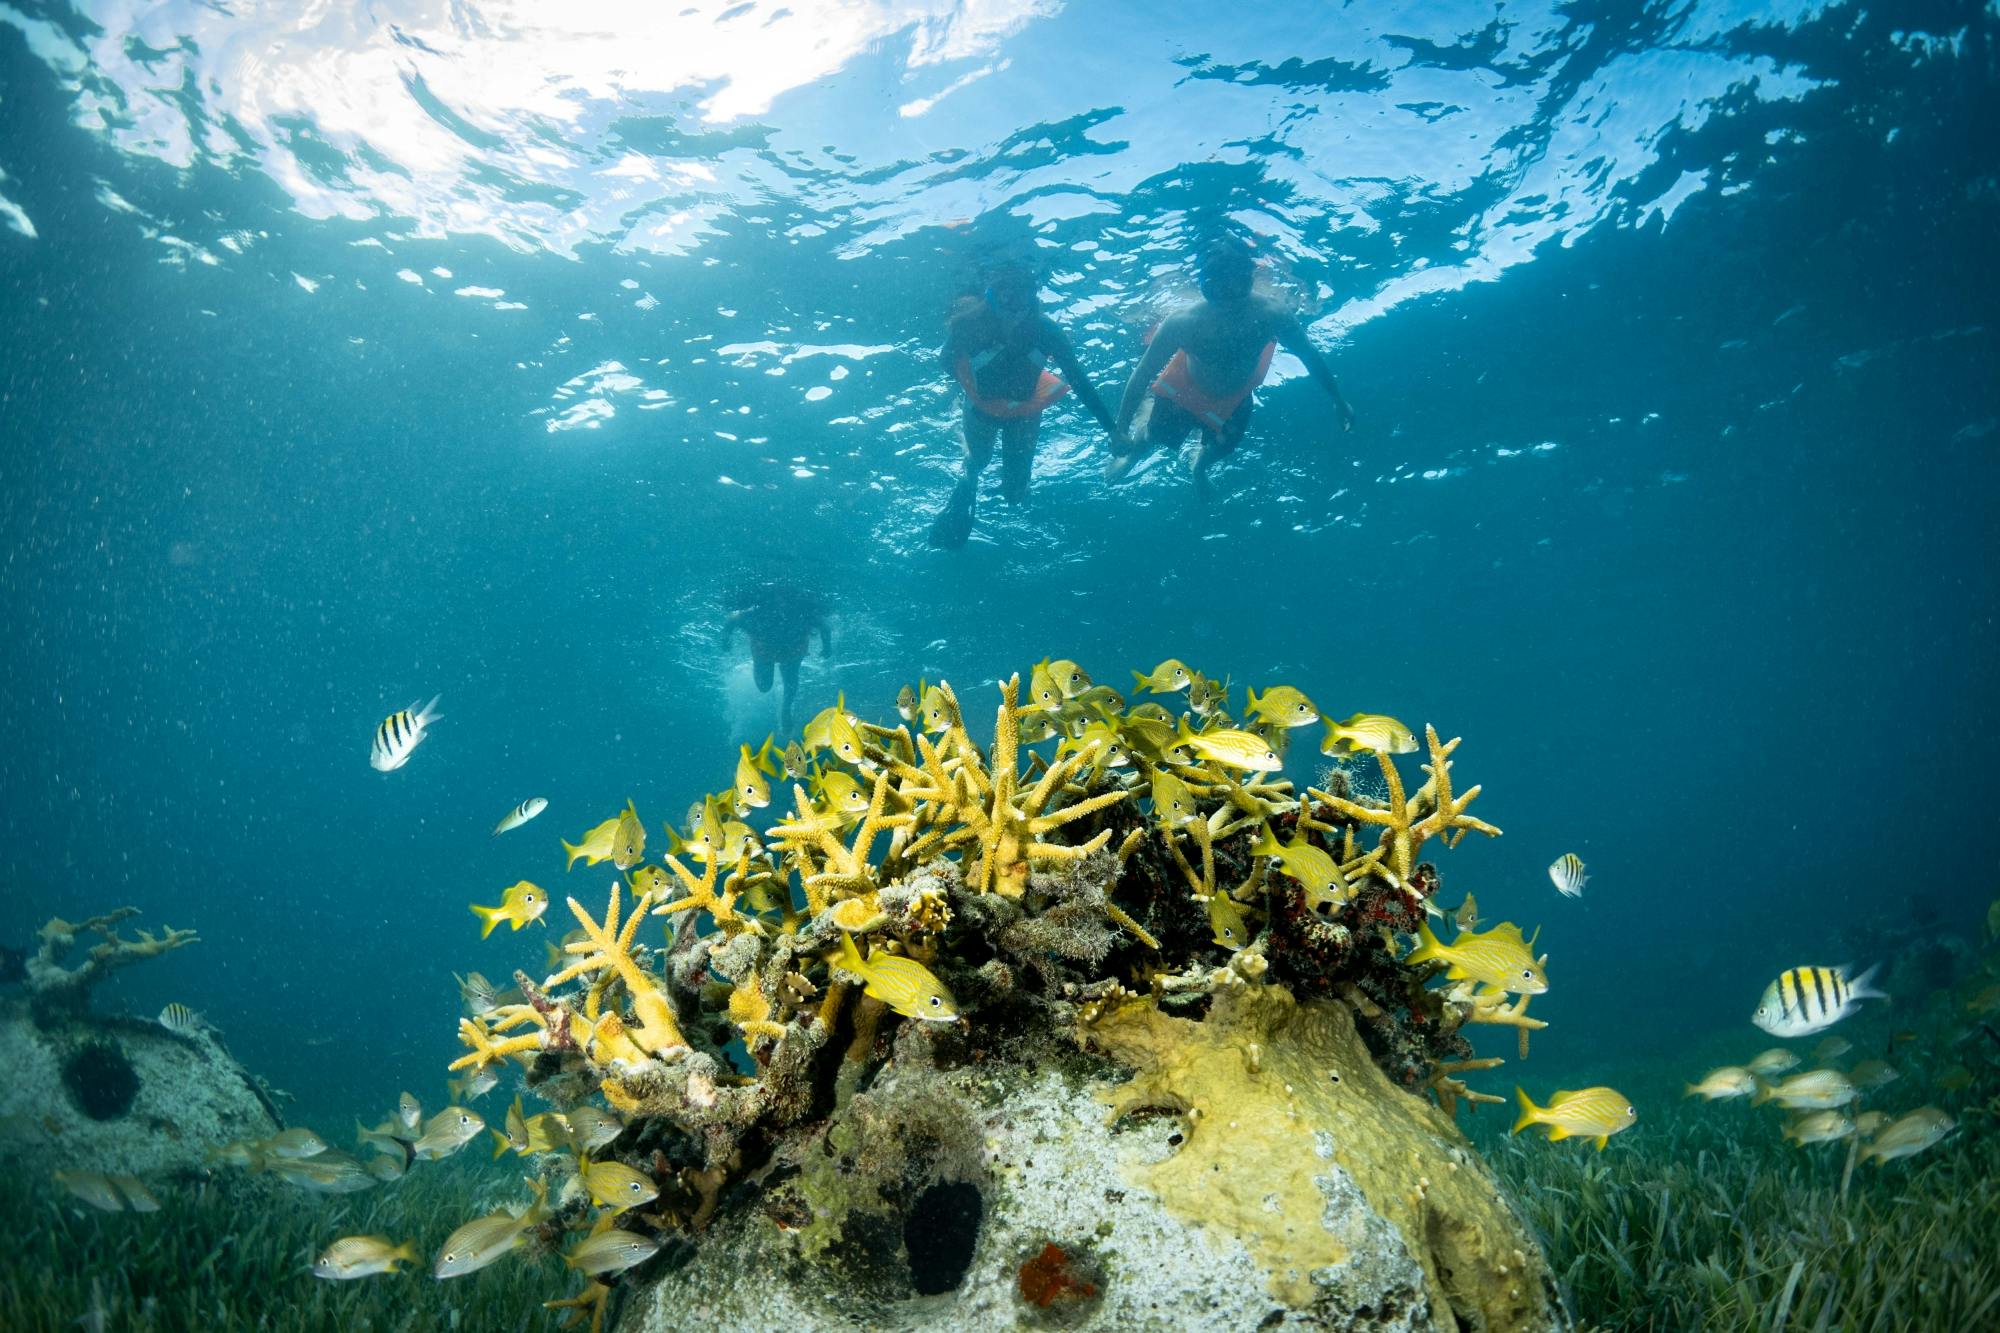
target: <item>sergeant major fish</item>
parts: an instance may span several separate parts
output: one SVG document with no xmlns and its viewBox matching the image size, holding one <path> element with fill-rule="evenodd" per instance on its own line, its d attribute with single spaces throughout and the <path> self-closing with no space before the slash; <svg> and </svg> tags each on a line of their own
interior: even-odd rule
<svg viewBox="0 0 2000 1333">
<path fill-rule="evenodd" d="M 1753 1015 L 1753 1024 L 1780 1039 L 1806 1036 L 1831 1026 L 1853 1013 L 1860 999 L 1887 997 L 1871 985 L 1876 969 L 1872 967 L 1850 982 L 1844 968 L 1816 966 L 1789 969 L 1767 987 Z"/>
<path fill-rule="evenodd" d="M 427 728 L 442 718 L 435 710 L 441 696 L 435 696 L 419 711 L 413 712 L 414 705 L 391 714 L 379 724 L 374 734 L 370 758 L 371 766 L 378 771 L 387 773 L 402 767 L 425 738 Z"/>
<path fill-rule="evenodd" d="M 1549 875 L 1559 893 L 1567 897 L 1575 898 L 1581 896 L 1588 878 L 1583 861 L 1573 853 L 1566 853 L 1549 866 Z"/>
</svg>

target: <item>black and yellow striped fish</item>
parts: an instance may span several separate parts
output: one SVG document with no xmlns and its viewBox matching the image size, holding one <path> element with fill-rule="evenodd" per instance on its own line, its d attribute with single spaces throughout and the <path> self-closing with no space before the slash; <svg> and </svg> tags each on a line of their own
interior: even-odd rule
<svg viewBox="0 0 2000 1333">
<path fill-rule="evenodd" d="M 189 1034 L 198 1030 L 201 1025 L 199 1017 L 191 1008 L 180 1002 L 172 1002 L 164 1006 L 157 1018 L 160 1025 L 177 1034 Z"/>
<path fill-rule="evenodd" d="M 1872 968 L 1851 981 L 1840 967 L 1810 966 L 1793 968 L 1783 973 L 1767 987 L 1752 1018 L 1757 1027 L 1782 1038 L 1800 1037 L 1828 1028 L 1850 1014 L 1860 999 L 1886 997 L 1871 986 L 1876 969 Z"/>
<path fill-rule="evenodd" d="M 424 738 L 426 728 L 440 718 L 435 711 L 440 696 L 435 696 L 419 711 L 413 711 L 414 707 L 397 711 L 382 721 L 375 730 L 371 751 L 371 766 L 382 773 L 392 771 L 404 765 Z"/>
</svg>

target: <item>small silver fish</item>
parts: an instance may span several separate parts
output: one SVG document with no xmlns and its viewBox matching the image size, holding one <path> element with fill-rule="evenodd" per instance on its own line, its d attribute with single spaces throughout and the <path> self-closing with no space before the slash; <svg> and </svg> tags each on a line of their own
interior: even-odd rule
<svg viewBox="0 0 2000 1333">
<path fill-rule="evenodd" d="M 409 1243 L 397 1244 L 380 1235 L 346 1237 L 336 1241 L 317 1259 L 311 1270 L 316 1277 L 328 1280 L 352 1280 L 371 1275 L 400 1272 L 399 1263 L 416 1263 L 419 1257 Z"/>
<path fill-rule="evenodd" d="M 616 1139 L 625 1129 L 624 1121 L 611 1112 L 593 1106 L 578 1106 L 568 1113 L 569 1126 L 582 1152 L 593 1152 Z"/>
<path fill-rule="evenodd" d="M 414 1141 L 413 1151 L 416 1158 L 440 1160 L 451 1156 L 485 1129 L 483 1118 L 468 1109 L 453 1107 L 441 1111 L 424 1123 L 422 1134 Z"/>
<path fill-rule="evenodd" d="M 341 1194 L 372 1188 L 378 1181 L 359 1160 L 343 1152 L 329 1150 L 307 1158 L 278 1158 L 268 1162 L 268 1169 L 288 1184 L 316 1193 Z"/>
<path fill-rule="evenodd" d="M 493 837 L 518 828 L 536 817 L 546 809 L 548 803 L 546 799 L 541 797 L 532 797 L 520 804 L 500 821 L 493 830 Z"/>
<path fill-rule="evenodd" d="M 53 1180 L 75 1198 L 95 1208 L 109 1212 L 124 1211 L 125 1201 L 108 1177 L 99 1172 L 58 1170 L 52 1174 Z"/>
<path fill-rule="evenodd" d="M 629 1231 L 613 1228 L 589 1237 L 566 1254 L 563 1259 L 570 1266 L 586 1274 L 596 1276 L 623 1271 L 645 1261 L 657 1253 L 662 1246 L 655 1240 Z"/>
<path fill-rule="evenodd" d="M 111 1174 L 108 1178 L 124 1196 L 131 1210 L 138 1213 L 148 1213 L 161 1211 L 161 1204 L 138 1177 L 128 1174 Z"/>
<path fill-rule="evenodd" d="M 400 1093 L 397 1111 L 397 1119 L 406 1130 L 417 1131 L 422 1123 L 422 1109 L 419 1100 L 405 1091 Z M 473 977 L 479 977 L 476 972 Z"/>
</svg>

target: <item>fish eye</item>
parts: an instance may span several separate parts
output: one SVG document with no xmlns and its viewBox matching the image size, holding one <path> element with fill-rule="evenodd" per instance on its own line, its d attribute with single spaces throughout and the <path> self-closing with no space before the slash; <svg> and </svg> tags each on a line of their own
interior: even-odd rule
<svg viewBox="0 0 2000 1333">
<path fill-rule="evenodd" d="M 935 1008 L 941 1007 L 941 998 L 933 995 L 929 1000 L 930 1005 Z"/>
<path fill-rule="evenodd" d="M 1532 979 L 1534 974 L 1532 969 L 1524 969 L 1522 974 L 1525 979 Z"/>
</svg>

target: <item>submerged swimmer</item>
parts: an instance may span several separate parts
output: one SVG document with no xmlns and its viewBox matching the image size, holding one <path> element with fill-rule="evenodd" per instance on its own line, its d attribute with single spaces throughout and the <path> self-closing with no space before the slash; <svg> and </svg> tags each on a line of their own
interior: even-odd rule
<svg viewBox="0 0 2000 1333">
<path fill-rule="evenodd" d="M 982 472 L 991 459 L 997 438 L 1002 452 L 1002 497 L 1011 504 L 1025 500 L 1042 412 L 1071 391 L 1109 433 L 1113 421 L 1057 324 L 1039 309 L 1036 278 L 1025 268 L 1009 267 L 993 272 L 983 296 L 962 298 L 952 312 L 941 359 L 966 392 L 963 418 L 964 472 L 929 535 L 933 547 L 962 547 L 969 536 Z M 1051 360 L 1064 373 L 1061 379 L 1044 368 Z"/>
<path fill-rule="evenodd" d="M 1353 429 L 1354 415 L 1329 366 L 1292 314 L 1274 298 L 1254 292 L 1256 264 L 1247 245 L 1226 236 L 1211 243 L 1200 257 L 1200 302 L 1163 320 L 1127 383 L 1120 406 L 1112 456 L 1106 467 L 1107 480 L 1118 481 L 1154 447 L 1174 448 L 1198 427 L 1202 434 L 1191 463 L 1199 496 L 1207 499 L 1207 470 L 1238 447 L 1254 406 L 1254 391 L 1265 379 L 1277 346 L 1292 352 L 1333 399 L 1344 432 Z"/>
<path fill-rule="evenodd" d="M 774 668 L 781 678 L 780 731 L 790 732 L 800 666 L 815 631 L 820 637 L 822 659 L 831 655 L 830 628 L 822 601 L 817 595 L 785 582 L 769 581 L 737 589 L 730 600 L 732 608 L 723 622 L 722 641 L 726 648 L 733 633 L 740 629 L 749 640 L 755 685 L 761 694 L 772 689 Z"/>
</svg>

